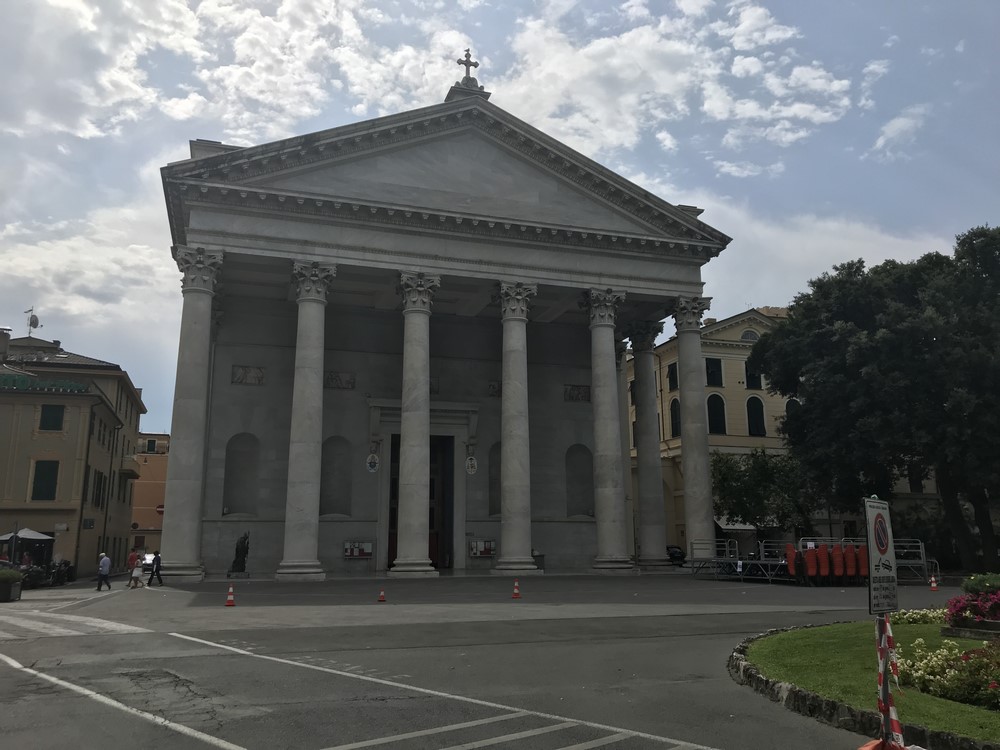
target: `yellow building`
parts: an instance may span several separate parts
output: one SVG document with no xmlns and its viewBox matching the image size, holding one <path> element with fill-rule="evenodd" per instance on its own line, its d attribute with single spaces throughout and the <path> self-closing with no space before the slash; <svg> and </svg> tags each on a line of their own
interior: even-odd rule
<svg viewBox="0 0 1000 750">
<path fill-rule="evenodd" d="M 153 552 L 160 549 L 169 445 L 169 435 L 161 433 L 140 433 L 136 458 L 139 470 L 139 477 L 132 483 L 133 497 L 130 547 L 135 547 L 143 551 Z"/>
<path fill-rule="evenodd" d="M 722 320 L 705 318 L 701 329 L 706 408 L 710 451 L 745 453 L 755 448 L 782 451 L 785 446 L 777 431 L 778 422 L 788 407 L 788 401 L 781 396 L 769 394 L 762 376 L 747 369 L 747 360 L 756 341 L 788 313 L 786 308 L 762 306 Z M 688 550 L 684 519 L 684 485 L 681 460 L 682 451 L 677 339 L 673 337 L 654 348 L 657 405 L 667 541 Z M 630 441 L 633 469 L 633 488 L 637 486 L 637 475 L 634 398 L 629 397 Z M 717 519 L 722 531 L 747 529 L 722 519 Z M 633 361 L 629 360 L 626 373 L 631 394 L 633 383 Z"/>
<path fill-rule="evenodd" d="M 63 350 L 59 341 L 47 341 L 29 336 L 11 340 L 8 330 L 0 330 L 0 535 L 25 527 L 54 537 L 52 556 L 55 561 L 67 559 L 76 565 L 78 576 L 96 573 L 98 553 L 104 552 L 111 557 L 114 571 L 124 569 L 127 556 L 132 509 L 131 481 L 139 476 L 135 459 L 140 415 L 146 412 L 138 389 L 118 365 Z"/>
</svg>

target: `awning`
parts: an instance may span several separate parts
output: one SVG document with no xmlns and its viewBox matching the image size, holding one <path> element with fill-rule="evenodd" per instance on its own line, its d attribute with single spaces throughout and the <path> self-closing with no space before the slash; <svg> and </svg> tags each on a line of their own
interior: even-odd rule
<svg viewBox="0 0 1000 750">
<path fill-rule="evenodd" d="M 729 519 L 725 516 L 715 517 L 715 521 L 724 531 L 756 531 L 755 527 L 751 525 L 737 522 Z"/>
<path fill-rule="evenodd" d="M 23 528 L 16 532 L 18 539 L 48 541 L 52 541 L 54 537 L 38 532 L 32 530 L 28 528 Z M 0 542 L 8 541 L 14 536 L 14 532 L 3 535 L 0 535 Z"/>
</svg>

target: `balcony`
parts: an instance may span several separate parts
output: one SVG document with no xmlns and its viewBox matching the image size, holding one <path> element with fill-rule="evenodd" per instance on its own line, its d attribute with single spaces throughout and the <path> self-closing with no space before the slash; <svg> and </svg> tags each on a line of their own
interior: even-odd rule
<svg viewBox="0 0 1000 750">
<path fill-rule="evenodd" d="M 123 478 L 128 479 L 138 479 L 140 476 L 139 469 L 139 465 L 134 455 L 132 455 L 123 457 L 119 471 L 119 475 Z"/>
</svg>

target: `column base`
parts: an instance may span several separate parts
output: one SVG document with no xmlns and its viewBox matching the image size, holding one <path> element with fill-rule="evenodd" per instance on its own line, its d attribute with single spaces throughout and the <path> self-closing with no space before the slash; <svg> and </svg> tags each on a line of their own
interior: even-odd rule
<svg viewBox="0 0 1000 750">
<path fill-rule="evenodd" d="M 164 579 L 173 583 L 199 583 L 203 581 L 205 577 L 205 573 L 201 564 L 196 562 L 186 563 L 164 562 L 161 567 L 161 575 Z M 143 573 L 143 577 L 149 574 Z"/>
<path fill-rule="evenodd" d="M 393 562 L 392 566 L 387 572 L 388 576 L 401 577 L 439 576 L 438 570 L 432 567 L 429 557 L 425 559 L 397 560 Z"/>
<path fill-rule="evenodd" d="M 398 570 L 394 568 L 387 571 L 387 576 L 397 578 L 418 578 L 439 577 L 439 571 L 433 568 L 429 568 L 425 570 Z"/>
<path fill-rule="evenodd" d="M 596 557 L 592 565 L 592 569 L 601 573 L 623 573 L 630 574 L 639 572 L 631 559 L 627 557 Z"/>
<path fill-rule="evenodd" d="M 661 567 L 668 567 L 674 564 L 666 557 L 646 557 L 640 556 L 637 563 L 641 569 L 649 568 L 653 569 Z"/>
<path fill-rule="evenodd" d="M 283 582 L 308 581 L 322 581 L 326 580 L 326 575 L 321 566 L 318 560 L 314 561 L 292 561 L 279 563 L 279 567 L 275 574 L 275 580 Z"/>
<path fill-rule="evenodd" d="M 497 561 L 494 569 L 500 571 L 509 570 L 514 571 L 533 570 L 538 568 L 533 557 L 528 556 L 526 557 L 511 557 L 507 558 L 501 557 Z"/>
</svg>

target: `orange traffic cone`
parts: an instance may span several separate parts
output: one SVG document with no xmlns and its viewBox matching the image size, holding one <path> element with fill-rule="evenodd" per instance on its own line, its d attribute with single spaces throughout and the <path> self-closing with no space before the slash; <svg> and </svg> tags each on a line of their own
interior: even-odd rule
<svg viewBox="0 0 1000 750">
<path fill-rule="evenodd" d="M 938 591 L 938 587 L 937 582 L 935 576 L 932 575 L 931 579 L 930 580 L 930 591 L 934 592 Z"/>
<path fill-rule="evenodd" d="M 519 587 L 519 581 L 515 578 L 514 582 L 514 586 L 513 590 L 512 599 L 520 599 L 521 597 Z"/>
<path fill-rule="evenodd" d="M 227 607 L 235 607 L 234 593 L 234 589 L 232 583 L 229 587 L 227 598 L 225 605 Z"/>
<path fill-rule="evenodd" d="M 380 592 L 378 597 L 377 602 L 383 603 L 386 602 L 385 591 L 384 593 L 384 588 L 380 588 Z"/>
</svg>

